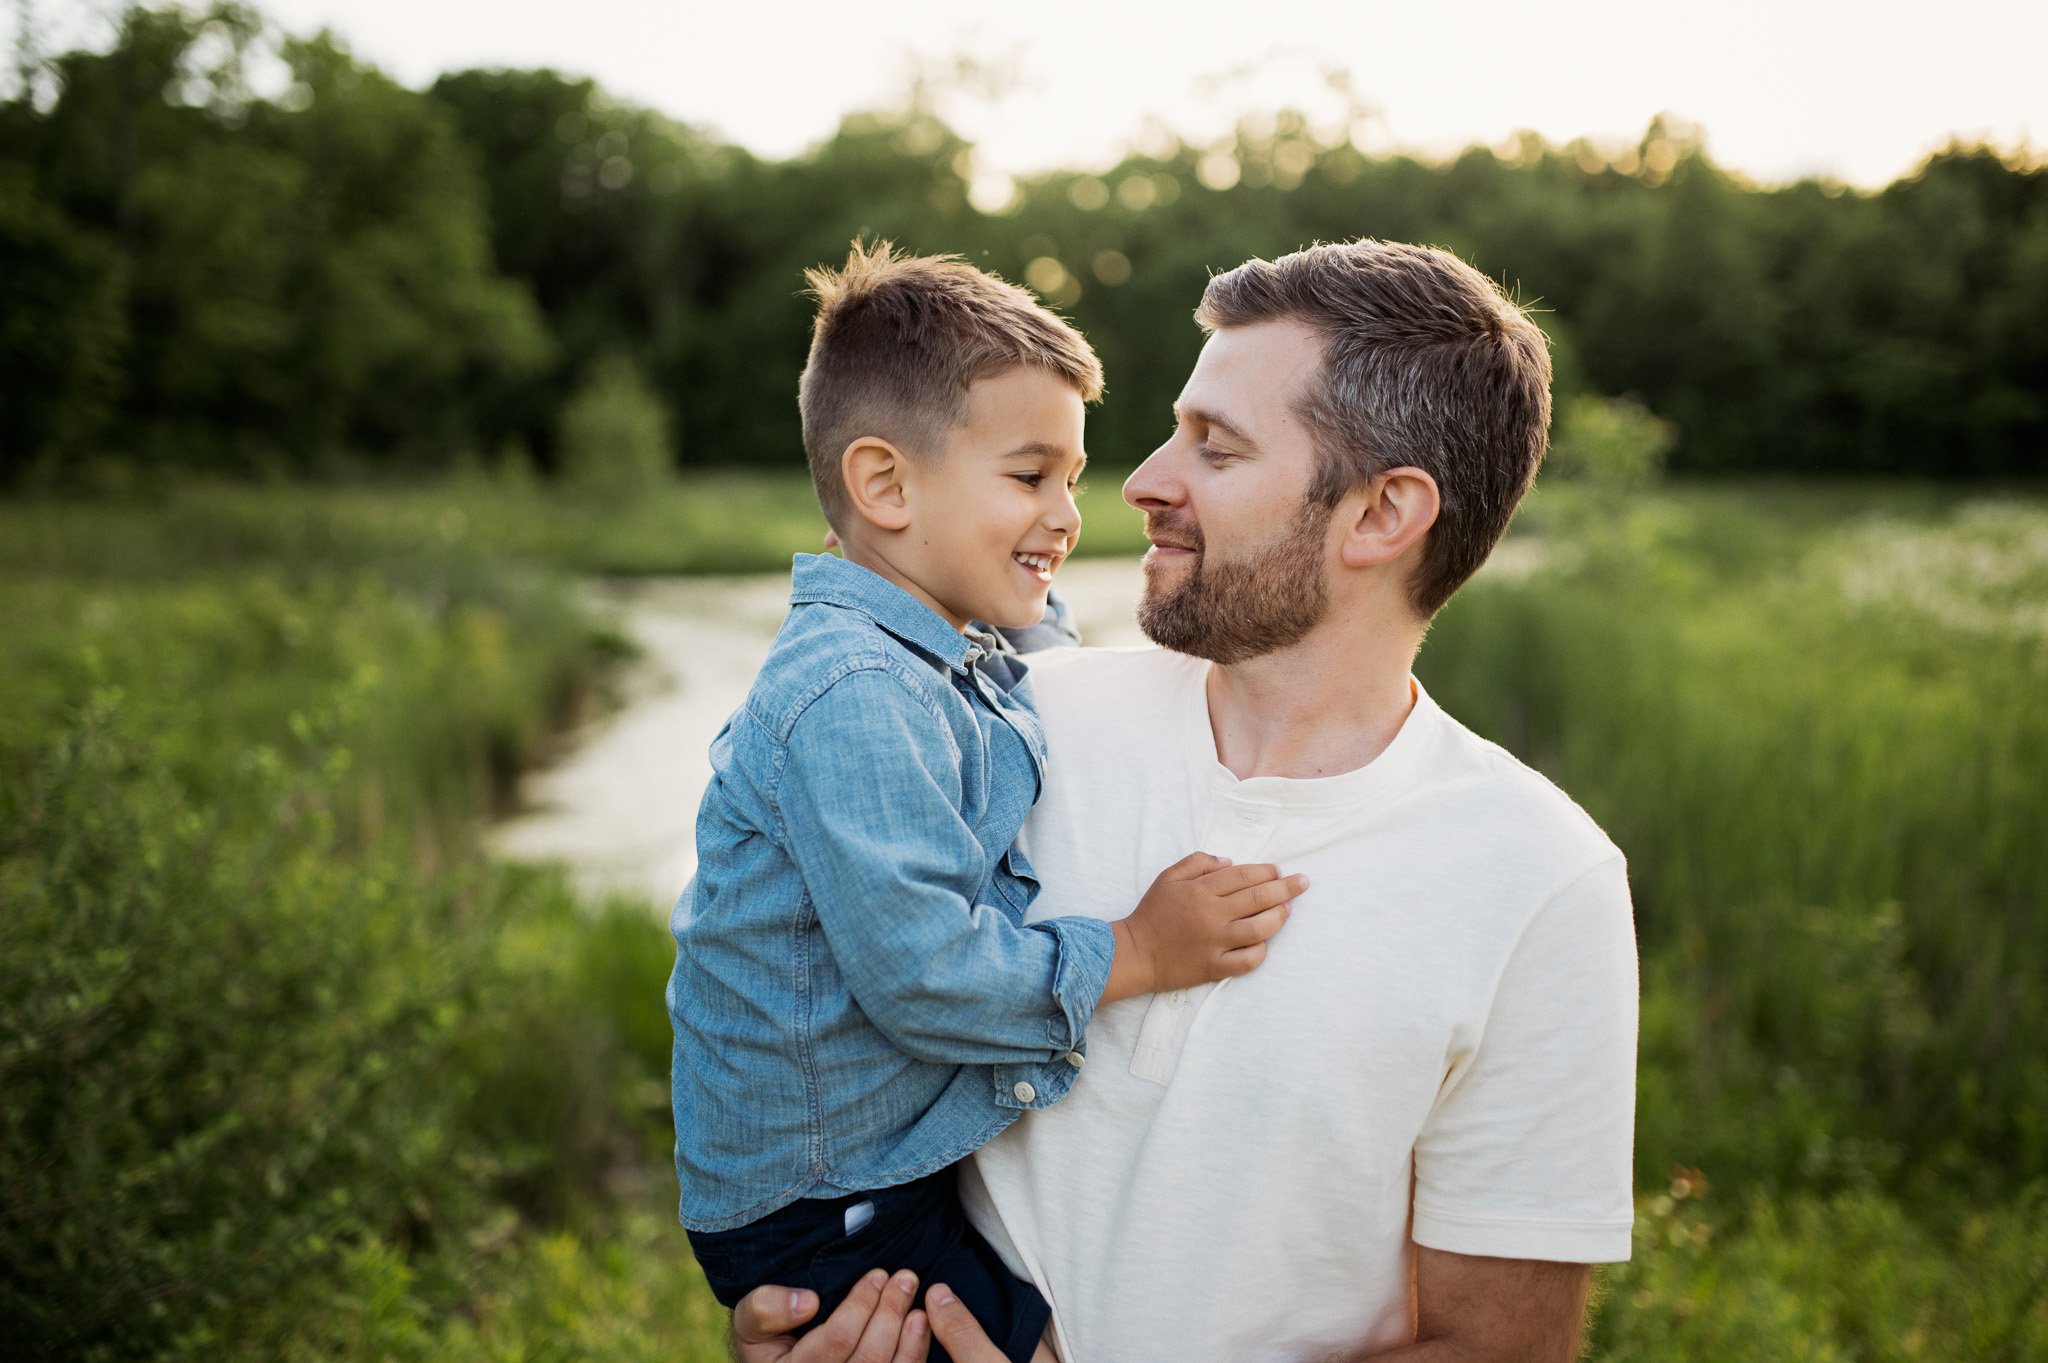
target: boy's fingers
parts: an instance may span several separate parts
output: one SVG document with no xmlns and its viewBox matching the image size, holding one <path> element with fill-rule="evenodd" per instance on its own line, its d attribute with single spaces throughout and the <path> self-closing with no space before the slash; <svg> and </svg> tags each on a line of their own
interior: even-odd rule
<svg viewBox="0 0 2048 1363">
<path fill-rule="evenodd" d="M 1157 877 L 1162 880 L 1175 881 L 1194 879 L 1213 872 L 1230 864 L 1228 859 L 1214 856 L 1208 853 L 1197 851 L 1184 857 L 1167 868 Z"/>
<path fill-rule="evenodd" d="M 1234 950 L 1267 941 L 1276 934 L 1285 923 L 1290 913 L 1290 906 L 1284 903 L 1235 920 L 1229 926 L 1225 935 Z"/>
<path fill-rule="evenodd" d="M 1225 952 L 1218 959 L 1219 968 L 1224 976 L 1243 975 L 1257 968 L 1265 959 L 1268 949 L 1266 942 L 1259 942 L 1252 945 Z"/>
<path fill-rule="evenodd" d="M 1254 914 L 1290 900 L 1308 887 L 1306 876 L 1294 875 L 1257 884 L 1227 896 L 1231 907 L 1245 914 Z"/>
<path fill-rule="evenodd" d="M 1242 865 L 1231 865 L 1214 870 L 1203 878 L 1203 889 L 1220 896 L 1232 894 L 1251 886 L 1274 880 L 1279 874 L 1278 868 L 1272 864 L 1255 863 Z"/>
</svg>

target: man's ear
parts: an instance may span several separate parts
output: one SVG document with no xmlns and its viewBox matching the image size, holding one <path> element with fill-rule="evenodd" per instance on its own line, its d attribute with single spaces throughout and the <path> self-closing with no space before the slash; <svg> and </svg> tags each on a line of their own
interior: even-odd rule
<svg viewBox="0 0 2048 1363">
<path fill-rule="evenodd" d="M 1391 562 L 1421 543 L 1440 512 L 1440 493 L 1433 476 L 1418 468 L 1402 466 L 1378 473 L 1339 504 L 1348 525 L 1340 551 L 1345 566 L 1363 568 Z"/>
<path fill-rule="evenodd" d="M 908 527 L 910 518 L 906 483 L 913 473 L 908 458 L 900 449 L 882 438 L 863 436 L 850 443 L 842 455 L 841 470 L 850 503 L 856 514 L 869 524 L 884 531 L 899 531 Z"/>
</svg>

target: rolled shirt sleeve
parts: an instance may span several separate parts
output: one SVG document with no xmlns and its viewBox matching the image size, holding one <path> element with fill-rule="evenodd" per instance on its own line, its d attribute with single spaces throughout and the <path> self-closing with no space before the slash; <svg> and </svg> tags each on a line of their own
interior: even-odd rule
<svg viewBox="0 0 2048 1363">
<path fill-rule="evenodd" d="M 910 686 L 884 669 L 853 671 L 813 701 L 792 728 L 776 801 L 786 849 L 797 865 L 834 960 L 854 1001 L 892 1044 L 916 1059 L 933 1063 L 997 1065 L 997 1102 L 1013 1107 L 1041 1106 L 1064 1093 L 1077 1073 L 1080 1043 L 1108 977 L 1114 939 L 1107 923 L 1070 917 L 1026 926 L 1002 906 L 978 901 L 989 856 L 963 815 L 962 760 L 947 725 Z"/>
<path fill-rule="evenodd" d="M 1632 1158 L 1638 1001 L 1638 962 L 1624 863 L 1617 855 L 1587 870 L 1548 898 L 1529 923 L 1505 965 L 1478 1044 L 1455 1063 L 1415 1145 L 1414 1241 L 1427 1247 L 1464 1254 L 1574 1262 L 1616 1262 L 1631 1256 Z"/>
</svg>

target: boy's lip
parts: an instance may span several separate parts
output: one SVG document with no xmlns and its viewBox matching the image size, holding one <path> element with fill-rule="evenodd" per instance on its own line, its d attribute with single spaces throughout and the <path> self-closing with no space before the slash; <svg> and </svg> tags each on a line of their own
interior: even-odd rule
<svg viewBox="0 0 2048 1363">
<path fill-rule="evenodd" d="M 1022 568 L 1045 581 L 1049 581 L 1068 554 L 1064 551 L 1036 550 L 1022 550 L 1013 552 L 1012 559 Z M 1029 562 L 1025 559 L 1043 560 L 1043 567 Z"/>
</svg>

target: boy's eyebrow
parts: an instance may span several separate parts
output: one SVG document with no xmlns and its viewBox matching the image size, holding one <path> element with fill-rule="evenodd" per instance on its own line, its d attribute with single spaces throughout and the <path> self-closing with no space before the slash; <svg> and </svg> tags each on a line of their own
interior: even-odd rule
<svg viewBox="0 0 2048 1363">
<path fill-rule="evenodd" d="M 1256 451 L 1259 447 L 1258 442 L 1253 439 L 1241 428 L 1224 416 L 1210 409 L 1174 403 L 1173 413 L 1177 421 L 1208 426 L 1219 430 L 1236 442 Z"/>
<path fill-rule="evenodd" d="M 1033 441 L 1020 445 L 1008 451 L 1005 457 L 1034 456 L 1045 458 L 1062 458 L 1068 453 L 1067 448 L 1040 441 Z M 1088 456 L 1083 451 L 1080 457 L 1082 467 L 1086 466 Z"/>
</svg>

